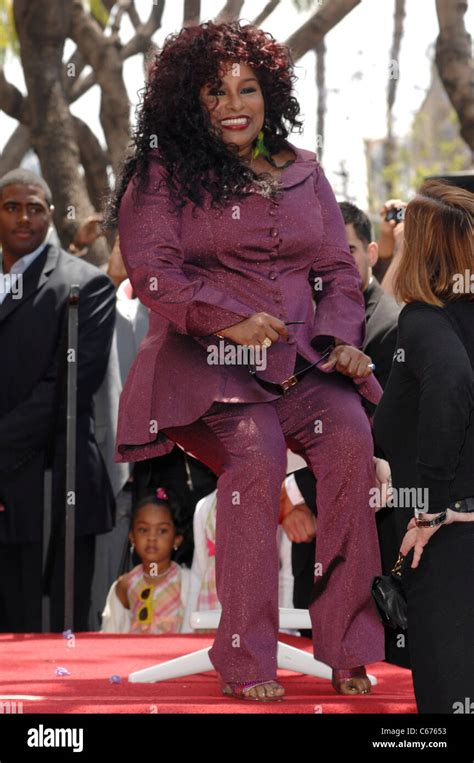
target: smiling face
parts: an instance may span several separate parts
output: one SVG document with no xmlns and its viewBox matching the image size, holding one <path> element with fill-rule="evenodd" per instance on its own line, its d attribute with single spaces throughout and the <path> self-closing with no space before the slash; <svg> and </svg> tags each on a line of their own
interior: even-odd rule
<svg viewBox="0 0 474 763">
<path fill-rule="evenodd" d="M 136 551 L 146 569 L 153 563 L 159 565 L 170 561 L 174 544 L 179 545 L 183 536 L 178 536 L 169 510 L 166 506 L 147 503 L 139 509 L 134 519 L 132 530 L 129 534 L 130 541 L 134 544 Z"/>
<path fill-rule="evenodd" d="M 262 91 L 254 70 L 245 63 L 233 63 L 226 68 L 218 87 L 207 84 L 200 90 L 201 101 L 208 110 L 212 124 L 217 129 L 225 143 L 232 143 L 238 146 L 240 156 L 245 156 L 251 153 L 252 145 L 263 126 L 265 117 L 265 105 Z"/>
<path fill-rule="evenodd" d="M 17 259 L 33 251 L 40 246 L 46 235 L 52 219 L 52 208 L 48 206 L 43 189 L 34 186 L 18 184 L 6 185 L 0 192 L 0 239 L 4 253 L 12 258 Z"/>
</svg>

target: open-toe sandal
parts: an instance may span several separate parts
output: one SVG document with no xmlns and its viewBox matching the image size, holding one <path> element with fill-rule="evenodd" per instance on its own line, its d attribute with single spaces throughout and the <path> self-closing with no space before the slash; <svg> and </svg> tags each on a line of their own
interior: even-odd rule
<svg viewBox="0 0 474 763">
<path fill-rule="evenodd" d="M 222 693 L 227 696 L 237 699 L 248 701 L 271 702 L 280 701 L 283 699 L 283 695 L 277 695 L 271 696 L 266 694 L 263 696 L 253 696 L 248 694 L 249 690 L 255 687 L 272 683 L 276 683 L 276 680 L 237 682 L 227 682 L 220 679 Z"/>
<path fill-rule="evenodd" d="M 333 669 L 331 683 L 336 692 L 347 696 L 359 694 L 367 694 L 371 692 L 371 685 L 364 666 L 360 666 L 350 669 Z M 368 685 L 365 689 L 358 691 L 356 686 L 352 683 L 352 687 L 356 691 L 348 692 L 342 690 L 343 684 L 344 684 L 354 678 L 367 678 Z"/>
</svg>

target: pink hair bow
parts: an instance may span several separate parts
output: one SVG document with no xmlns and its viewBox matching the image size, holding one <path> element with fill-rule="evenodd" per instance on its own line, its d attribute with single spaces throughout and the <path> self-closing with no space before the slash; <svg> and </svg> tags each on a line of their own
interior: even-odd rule
<svg viewBox="0 0 474 763">
<path fill-rule="evenodd" d="M 158 487 L 156 491 L 156 498 L 164 500 L 168 500 L 168 495 L 165 489 L 161 487 Z"/>
</svg>

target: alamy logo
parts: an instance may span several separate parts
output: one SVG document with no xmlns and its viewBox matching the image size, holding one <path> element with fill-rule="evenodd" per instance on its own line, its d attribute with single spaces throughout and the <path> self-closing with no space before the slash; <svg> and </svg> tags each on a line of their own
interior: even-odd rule
<svg viewBox="0 0 474 763">
<path fill-rule="evenodd" d="M 210 365 L 254 365 L 257 370 L 265 370 L 267 367 L 267 348 L 260 345 L 226 345 L 224 341 L 220 341 L 218 346 L 214 344 L 207 347 L 208 356 L 206 361 Z"/>
<path fill-rule="evenodd" d="M 453 714 L 474 714 L 474 702 L 469 697 L 465 697 L 463 701 L 453 702 Z"/>
<path fill-rule="evenodd" d="M 45 727 L 41 724 L 36 728 L 29 728 L 27 743 L 29 747 L 69 747 L 73 748 L 73 752 L 83 752 L 83 729 L 59 728 L 57 729 Z"/>
</svg>

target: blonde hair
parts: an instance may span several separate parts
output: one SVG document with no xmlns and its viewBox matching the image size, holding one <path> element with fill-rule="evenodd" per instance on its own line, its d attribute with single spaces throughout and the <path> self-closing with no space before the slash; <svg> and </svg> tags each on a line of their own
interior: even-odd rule
<svg viewBox="0 0 474 763">
<path fill-rule="evenodd" d="M 400 301 L 411 302 L 416 300 L 442 307 L 444 301 L 465 298 L 474 299 L 474 194 L 443 181 L 431 180 L 423 184 L 415 197 L 406 207 L 404 229 L 404 248 L 394 286 L 395 294 Z M 473 273 L 471 289 L 458 292 L 453 286 L 467 272 Z"/>
</svg>

